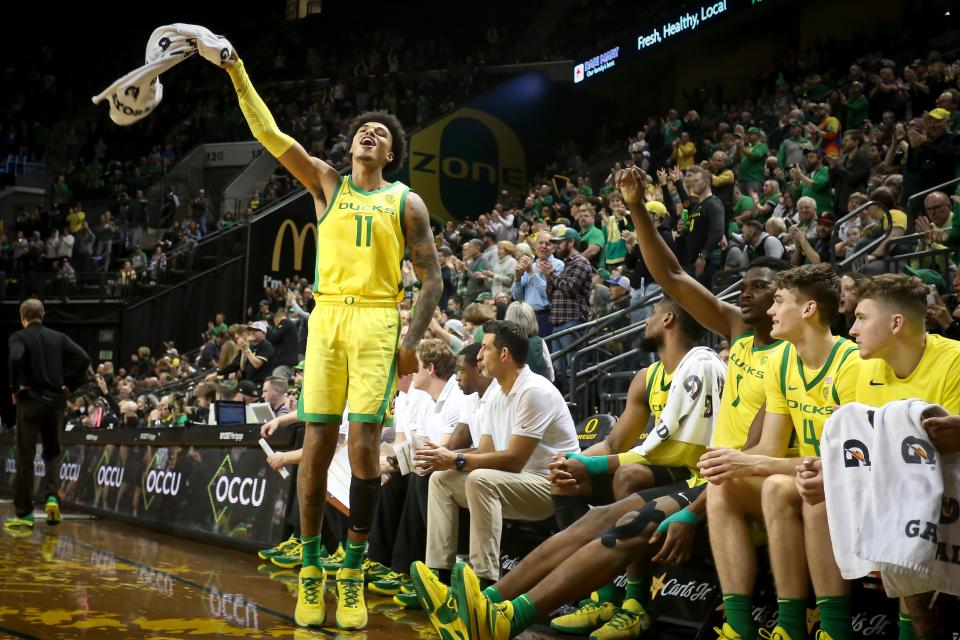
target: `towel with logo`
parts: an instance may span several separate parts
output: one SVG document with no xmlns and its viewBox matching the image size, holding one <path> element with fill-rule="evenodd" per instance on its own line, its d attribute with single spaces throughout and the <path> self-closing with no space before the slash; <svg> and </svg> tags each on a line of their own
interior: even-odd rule
<svg viewBox="0 0 960 640">
<path fill-rule="evenodd" d="M 726 366 L 715 351 L 706 347 L 694 347 L 684 356 L 678 365 L 671 382 L 667 403 L 656 424 L 636 453 L 645 456 L 662 442 L 668 439 L 695 445 L 709 445 L 712 437 L 715 416 L 720 407 L 720 399 L 726 372 Z"/>
<path fill-rule="evenodd" d="M 850 580 L 862 577 L 880 569 L 878 564 L 862 559 L 853 552 L 863 522 L 865 505 L 875 461 L 873 457 L 875 415 L 882 410 L 860 403 L 850 403 L 842 406 L 831 415 L 822 432 L 821 453 L 829 528 L 835 559 L 844 579 Z"/>
<path fill-rule="evenodd" d="M 960 455 L 942 456 L 933 447 L 921 425 L 924 413 L 937 406 L 918 400 L 894 401 L 873 411 L 871 429 L 869 408 L 855 403 L 842 407 L 832 416 L 824 430 L 822 451 L 829 526 L 835 555 L 844 577 L 851 579 L 879 569 L 888 595 L 895 597 L 934 591 L 960 595 Z"/>
<path fill-rule="evenodd" d="M 229 41 L 214 34 L 203 26 L 177 23 L 155 28 L 147 43 L 144 64 L 118 79 L 98 95 L 91 98 L 94 105 L 109 99 L 110 119 L 120 126 L 128 126 L 147 116 L 159 105 L 163 96 L 163 88 L 158 76 L 198 52 L 207 60 L 218 65 L 230 59 L 233 53 L 233 48 Z"/>
</svg>

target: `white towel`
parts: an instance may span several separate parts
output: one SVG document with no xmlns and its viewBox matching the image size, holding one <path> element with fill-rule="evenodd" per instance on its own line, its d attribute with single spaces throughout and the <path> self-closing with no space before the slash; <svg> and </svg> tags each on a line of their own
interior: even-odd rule
<svg viewBox="0 0 960 640">
<path fill-rule="evenodd" d="M 874 468 L 864 510 L 863 523 L 855 545 L 855 552 L 861 559 L 882 564 L 881 572 L 911 571 L 921 575 L 930 575 L 937 546 L 935 538 L 924 537 L 928 522 L 935 532 L 940 515 L 943 490 L 943 480 L 939 457 L 921 426 L 922 413 L 933 405 L 917 400 L 890 402 L 875 413 L 872 459 Z"/>
<path fill-rule="evenodd" d="M 91 98 L 94 105 L 109 99 L 111 121 L 122 126 L 133 124 L 152 112 L 162 100 L 163 88 L 158 76 L 199 51 L 202 57 L 219 66 L 229 60 L 233 53 L 233 48 L 229 41 L 214 34 L 202 26 L 177 23 L 157 28 L 150 37 L 146 47 L 145 64 L 120 78 L 98 95 Z"/>
<path fill-rule="evenodd" d="M 862 526 L 867 495 L 871 487 L 871 475 L 874 469 L 874 417 L 881 410 L 859 403 L 850 403 L 840 407 L 827 421 L 822 432 L 821 451 L 829 530 L 835 558 L 844 579 L 850 580 L 859 578 L 879 569 L 878 565 L 858 557 L 853 551 Z"/>
<path fill-rule="evenodd" d="M 658 420 L 637 453 L 646 456 L 662 442 L 668 439 L 696 445 L 709 445 L 712 436 L 715 417 L 720 407 L 720 400 L 726 372 L 726 366 L 714 350 L 704 347 L 695 347 L 686 354 L 678 365 L 671 382 L 667 403 Z"/>
<path fill-rule="evenodd" d="M 889 403 L 876 410 L 856 402 L 843 406 L 831 416 L 824 428 L 822 445 L 824 480 L 832 547 L 843 578 L 854 579 L 876 570 L 880 571 L 887 594 L 893 597 L 936 591 L 960 595 L 960 455 L 942 456 L 934 449 L 921 425 L 924 412 L 935 406 L 918 400 L 903 400 Z M 871 427 L 868 416 L 871 409 L 874 413 Z"/>
</svg>

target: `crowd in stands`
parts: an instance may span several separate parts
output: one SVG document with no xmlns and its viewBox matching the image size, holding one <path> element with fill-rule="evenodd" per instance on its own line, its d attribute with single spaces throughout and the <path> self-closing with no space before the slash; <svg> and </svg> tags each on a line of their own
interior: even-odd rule
<svg viewBox="0 0 960 640">
<path fill-rule="evenodd" d="M 51 282 L 46 293 L 67 294 L 74 290 L 77 278 L 102 272 L 130 272 L 123 262 L 129 260 L 139 282 L 156 281 L 171 249 L 188 246 L 213 230 L 230 226 L 290 191 L 293 179 L 281 170 L 244 202 L 226 204 L 222 213 L 215 193 L 198 202 L 199 194 L 165 192 L 162 201 L 149 202 L 144 195 L 188 152 L 199 143 L 250 140 L 250 133 L 237 106 L 233 88 L 206 64 L 182 65 L 165 84 L 166 99 L 153 115 L 132 127 L 116 127 L 79 97 L 93 90 L 62 71 L 67 62 L 61 49 L 47 44 L 30 65 L 6 67 L 6 81 L 19 91 L 0 103 L 0 161 L 10 155 L 45 163 L 53 174 L 45 205 L 17 212 L 15 224 L 0 226 L 0 274 L 41 274 Z M 488 25 L 451 37 L 430 30 L 431 38 L 416 37 L 422 24 L 376 39 L 377 47 L 329 37 L 314 39 L 318 24 L 315 20 L 289 21 L 266 16 L 272 27 L 243 35 L 245 57 L 279 124 L 310 151 L 339 168 L 349 165 L 345 126 L 356 113 L 377 108 L 396 114 L 410 131 L 486 88 L 485 66 L 502 61 L 504 28 Z M 139 265 L 136 259 L 141 250 L 151 256 L 148 265 Z M 162 236 L 147 235 L 148 244 L 142 244 L 147 229 L 160 229 Z M 128 43 L 131 61 L 142 44 Z M 125 284 L 126 280 L 111 277 L 114 288 Z M 491 15 L 504 8 L 490 6 Z"/>
<path fill-rule="evenodd" d="M 687 97 L 700 108 L 650 118 L 625 142 L 621 157 L 604 176 L 590 174 L 589 163 L 572 144 L 560 145 L 555 163 L 543 171 L 523 200 L 503 198 L 490 212 L 458 224 L 449 222 L 436 233 L 444 286 L 440 307 L 430 332 L 456 352 L 480 337 L 485 321 L 505 318 L 513 302 L 529 321 L 530 332 L 542 338 L 627 307 L 660 291 L 641 255 L 630 216 L 613 180 L 619 169 L 636 166 L 649 174 L 647 207 L 656 217 L 659 233 L 689 273 L 706 286 L 721 289 L 757 257 L 782 258 L 795 265 L 839 261 L 882 236 L 888 237 L 864 256 L 866 274 L 908 268 L 931 286 L 930 327 L 952 336 L 960 334 L 953 310 L 954 265 L 960 234 L 951 232 L 960 208 L 960 188 L 952 185 L 906 204 L 911 195 L 955 178 L 960 143 L 954 132 L 960 113 L 960 71 L 956 62 L 933 53 L 902 65 L 880 56 L 855 60 L 841 73 L 813 72 L 808 62 L 789 60 L 764 92 L 739 103 L 724 103 L 722 94 L 703 89 Z M 18 213 L 16 241 L 0 247 L 13 273 L 25 260 L 59 262 L 60 273 L 113 258 L 120 267 L 119 282 L 148 277 L 163 267 L 165 251 L 198 240 L 202 227 L 215 225 L 200 191 L 180 225 L 172 225 L 151 257 L 139 245 L 135 224 L 146 217 L 141 191 L 132 199 L 121 186 L 118 199 L 91 230 L 81 204 L 68 205 L 65 220 L 41 211 Z M 272 322 L 272 309 L 280 307 L 299 324 L 302 353 L 311 298 L 307 281 L 296 279 L 282 290 L 267 290 L 267 304 L 244 319 Z M 552 364 L 545 350 L 558 351 L 575 339 L 576 332 L 535 346 L 531 360 L 563 389 L 565 357 Z M 941 255 L 890 262 L 883 259 L 926 249 L 944 249 Z M 294 186 L 288 177 L 274 176 L 267 191 L 280 196 Z M 405 284 L 412 295 L 417 280 L 410 263 L 404 265 Z M 917 230 L 921 236 L 898 245 L 889 240 Z M 860 212 L 834 232 L 837 221 L 858 208 Z M 632 320 L 649 314 L 649 305 L 632 310 Z"/>
</svg>

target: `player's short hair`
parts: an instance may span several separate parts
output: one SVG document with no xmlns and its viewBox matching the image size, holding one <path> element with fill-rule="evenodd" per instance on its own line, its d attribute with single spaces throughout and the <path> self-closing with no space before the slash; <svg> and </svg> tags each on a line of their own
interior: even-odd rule
<svg viewBox="0 0 960 640">
<path fill-rule="evenodd" d="M 776 273 L 780 273 L 788 270 L 794 267 L 790 263 L 782 259 L 769 256 L 762 256 L 755 259 L 748 264 L 747 270 L 755 268 L 763 268 L 768 269 Z"/>
<path fill-rule="evenodd" d="M 698 342 L 705 334 L 705 328 L 701 325 L 681 306 L 669 297 L 664 296 L 663 300 L 658 304 L 666 310 L 674 314 L 683 335 L 692 343 Z"/>
<path fill-rule="evenodd" d="M 21 303 L 20 308 L 20 315 L 22 319 L 31 322 L 43 319 L 45 312 L 43 304 L 38 298 L 30 298 Z"/>
<path fill-rule="evenodd" d="M 417 345 L 417 354 L 420 360 L 423 365 L 432 364 L 437 377 L 447 381 L 456 371 L 456 357 L 447 345 L 442 341 L 438 339 L 424 339 Z"/>
<path fill-rule="evenodd" d="M 360 114 L 352 121 L 347 140 L 352 145 L 353 140 L 361 126 L 369 122 L 376 122 L 386 127 L 391 134 L 392 142 L 391 150 L 393 155 L 393 160 L 386 164 L 383 169 L 384 176 L 395 173 L 403 164 L 406 156 L 406 134 L 402 124 L 396 116 L 382 111 L 371 111 Z"/>
<path fill-rule="evenodd" d="M 838 312 L 840 296 L 840 280 L 828 264 L 811 264 L 793 268 L 779 273 L 777 277 L 776 285 L 778 289 L 788 289 L 803 298 L 816 301 L 821 324 L 829 325 Z"/>
<path fill-rule="evenodd" d="M 474 368 L 478 367 L 478 356 L 483 343 L 475 342 L 463 347 L 457 357 L 463 357 L 465 363 Z"/>
<path fill-rule="evenodd" d="M 529 346 L 528 336 L 525 330 L 518 324 L 514 322 L 493 320 L 488 322 L 484 326 L 484 333 L 494 335 L 494 346 L 498 349 L 507 348 L 514 362 L 521 365 L 526 363 Z"/>
<path fill-rule="evenodd" d="M 859 301 L 870 299 L 894 309 L 899 312 L 911 316 L 914 321 L 924 322 L 926 316 L 928 287 L 919 278 L 901 274 L 882 274 L 856 282 L 856 294 Z"/>
</svg>

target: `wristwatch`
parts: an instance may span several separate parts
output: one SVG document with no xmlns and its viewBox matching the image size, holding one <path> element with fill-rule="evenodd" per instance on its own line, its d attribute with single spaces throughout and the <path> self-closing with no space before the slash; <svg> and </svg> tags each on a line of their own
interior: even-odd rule
<svg viewBox="0 0 960 640">
<path fill-rule="evenodd" d="M 457 454 L 457 458 L 455 464 L 455 468 L 459 471 L 463 471 L 465 467 L 466 460 L 464 455 L 462 452 Z"/>
</svg>

